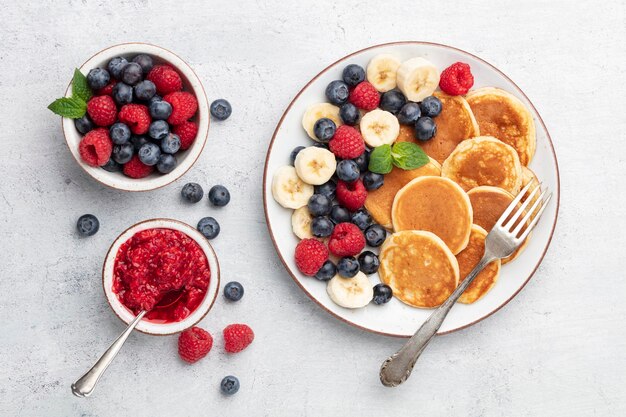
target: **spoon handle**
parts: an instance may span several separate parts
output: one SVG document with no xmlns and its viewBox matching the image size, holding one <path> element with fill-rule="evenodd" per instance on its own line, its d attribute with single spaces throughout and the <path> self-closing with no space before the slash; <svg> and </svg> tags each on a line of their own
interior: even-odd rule
<svg viewBox="0 0 626 417">
<path fill-rule="evenodd" d="M 129 325 L 125 331 L 115 340 L 88 372 L 75 382 L 71 386 L 73 394 L 79 397 L 88 397 L 93 391 L 98 381 L 108 367 L 116 356 L 127 339 L 139 322 L 148 311 L 141 311 Z"/>
</svg>

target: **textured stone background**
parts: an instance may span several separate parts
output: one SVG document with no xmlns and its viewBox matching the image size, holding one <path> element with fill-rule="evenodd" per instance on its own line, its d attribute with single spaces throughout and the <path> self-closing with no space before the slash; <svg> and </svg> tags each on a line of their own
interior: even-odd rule
<svg viewBox="0 0 626 417">
<path fill-rule="evenodd" d="M 626 416 L 626 361 L 624 256 L 626 221 L 624 189 L 626 142 L 625 72 L 626 8 L 621 0 L 597 2 L 544 1 L 331 1 L 301 2 L 239 1 L 2 1 L 0 69 L 0 142 L 1 146 L 0 225 L 0 416 L 188 416 L 209 415 L 252 416 L 338 415 L 353 416 L 409 415 L 482 416 Z M 281 267 L 268 237 L 261 205 L 262 170 L 266 147 L 279 117 L 299 88 L 325 65 L 356 49 L 392 40 L 427 40 L 454 45 L 480 56 L 499 67 L 520 85 L 541 112 L 554 140 L 562 175 L 562 209 L 552 246 L 533 280 L 505 309 L 477 326 L 434 340 L 408 384 L 392 390 L 380 386 L 377 376 L 380 361 L 399 346 L 400 340 L 368 334 L 334 320 L 303 295 Z M 172 49 L 190 63 L 203 81 L 210 99 L 225 97 L 235 105 L 232 119 L 212 125 L 208 146 L 195 167 L 183 179 L 160 191 L 136 194 L 106 190 L 84 174 L 70 156 L 61 134 L 60 121 L 44 107 L 63 92 L 74 67 L 105 46 L 132 40 L 151 42 Z M 99 272 L 106 249 L 121 230 L 139 220 L 162 215 L 193 223 L 206 214 L 215 216 L 222 224 L 222 235 L 214 241 L 225 281 L 237 279 L 246 285 L 246 296 L 240 304 L 227 305 L 221 298 L 203 325 L 215 334 L 217 348 L 202 363 L 189 367 L 177 360 L 175 338 L 133 335 L 90 399 L 73 398 L 68 387 L 123 329 L 103 299 Z M 190 179 L 208 185 L 222 183 L 231 188 L 232 204 L 218 211 L 204 203 L 191 207 L 180 204 L 178 191 Z M 252 347 L 233 358 L 221 353 L 220 331 L 228 322 L 248 322 L 258 334 Z M 101 218 L 101 232 L 91 239 L 79 239 L 73 230 L 76 217 L 89 211 Z M 238 374 L 243 385 L 237 397 L 223 398 L 217 388 L 222 376 Z"/>
</svg>

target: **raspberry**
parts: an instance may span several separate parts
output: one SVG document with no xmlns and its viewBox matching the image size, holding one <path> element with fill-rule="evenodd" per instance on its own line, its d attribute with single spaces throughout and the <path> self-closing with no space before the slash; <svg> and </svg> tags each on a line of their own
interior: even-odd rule
<svg viewBox="0 0 626 417">
<path fill-rule="evenodd" d="M 156 65 L 151 69 L 146 78 L 154 83 L 158 94 L 163 95 L 182 90 L 182 81 L 180 75 L 171 66 L 165 65 Z"/>
<path fill-rule="evenodd" d="M 193 116 L 197 110 L 198 104 L 194 95 L 188 92 L 174 92 L 163 97 L 163 100 L 169 103 L 172 107 L 172 113 L 166 121 L 172 125 L 176 125 L 181 124 Z"/>
<path fill-rule="evenodd" d="M 84 136 L 79 145 L 79 152 L 84 162 L 91 166 L 97 167 L 105 165 L 111 157 L 112 149 L 112 143 L 109 134 L 108 129 L 102 128 L 97 128 L 89 132 Z"/>
<path fill-rule="evenodd" d="M 147 106 L 138 104 L 126 104 L 121 108 L 118 116 L 120 121 L 121 122 L 126 124 L 134 134 L 139 135 L 145 134 L 148 131 L 151 120 L 150 114 Z"/>
<path fill-rule="evenodd" d="M 363 138 L 357 129 L 351 126 L 343 125 L 338 127 L 334 135 L 329 143 L 329 148 L 333 154 L 342 159 L 353 159 L 362 155 L 365 150 L 365 146 Z"/>
<path fill-rule="evenodd" d="M 365 238 L 361 230 L 355 225 L 351 223 L 346 222 L 337 224 L 332 233 L 328 244 L 331 253 L 337 256 L 354 256 L 360 253 L 365 246 Z"/>
<path fill-rule="evenodd" d="M 310 276 L 314 276 L 319 270 L 328 258 L 328 250 L 323 243 L 313 238 L 308 238 L 300 241 L 296 247 L 295 252 L 295 261 L 298 268 L 303 274 Z"/>
<path fill-rule="evenodd" d="M 190 121 L 186 121 L 178 125 L 174 126 L 173 133 L 179 136 L 181 143 L 181 149 L 184 150 L 188 149 L 193 143 L 197 135 L 198 129 L 198 125 L 195 123 Z"/>
<path fill-rule="evenodd" d="M 206 356 L 212 348 L 213 342 L 212 336 L 205 330 L 198 327 L 193 327 L 181 333 L 178 340 L 178 353 L 183 360 L 189 363 L 194 363 Z"/>
<path fill-rule="evenodd" d="M 95 96 L 90 99 L 87 104 L 87 113 L 96 125 L 105 127 L 109 126 L 115 122 L 117 113 L 117 109 L 114 100 L 108 94 L 103 96 Z"/>
<path fill-rule="evenodd" d="M 117 84 L 117 80 L 111 80 L 106 86 L 96 91 L 97 95 L 106 95 L 111 96 L 112 94 L 113 87 Z"/>
<path fill-rule="evenodd" d="M 474 79 L 468 64 L 460 62 L 456 62 L 444 70 L 441 74 L 439 86 L 441 90 L 450 95 L 465 95 L 473 85 Z"/>
<path fill-rule="evenodd" d="M 366 81 L 365 81 L 358 84 L 351 92 L 349 97 L 349 101 L 357 107 L 361 109 L 369 111 L 374 109 L 378 107 L 380 100 L 380 96 L 378 92 L 372 84 Z"/>
<path fill-rule="evenodd" d="M 339 203 L 347 209 L 351 211 L 355 211 L 362 207 L 367 197 L 367 191 L 363 184 L 362 180 L 360 179 L 350 183 L 339 180 L 336 187 L 336 196 Z"/>
<path fill-rule="evenodd" d="M 243 350 L 254 341 L 254 333 L 250 327 L 244 324 L 230 324 L 223 331 L 226 352 L 231 353 L 236 353 Z"/>
<path fill-rule="evenodd" d="M 134 155 L 131 160 L 124 165 L 123 170 L 124 174 L 129 177 L 137 179 L 145 177 L 149 175 L 153 172 L 154 168 L 153 166 L 149 166 L 142 163 L 137 155 Z"/>
</svg>

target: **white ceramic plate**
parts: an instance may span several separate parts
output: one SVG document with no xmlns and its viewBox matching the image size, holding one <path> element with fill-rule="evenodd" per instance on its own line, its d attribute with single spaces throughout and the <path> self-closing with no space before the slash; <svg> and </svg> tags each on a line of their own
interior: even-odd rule
<svg viewBox="0 0 626 417">
<path fill-rule="evenodd" d="M 530 108 L 536 123 L 537 146 L 536 153 L 529 167 L 534 171 L 545 186 L 554 192 L 553 198 L 536 228 L 528 246 L 518 259 L 502 267 L 500 278 L 492 290 L 482 299 L 471 305 L 458 304 L 451 311 L 439 332 L 443 334 L 467 327 L 489 316 L 501 308 L 519 292 L 532 276 L 547 251 L 556 223 L 560 195 L 558 165 L 551 140 L 544 124 L 533 105 L 520 89 L 506 76 L 496 68 L 479 58 L 461 50 L 444 45 L 421 42 L 398 42 L 370 47 L 347 56 L 329 66 L 312 79 L 298 94 L 286 110 L 276 129 L 267 153 L 264 177 L 264 202 L 267 224 L 279 257 L 297 284 L 317 303 L 334 316 L 356 327 L 381 334 L 403 337 L 411 336 L 433 310 L 413 308 L 394 298 L 387 305 L 379 306 L 371 304 L 364 308 L 356 310 L 345 309 L 334 304 L 326 293 L 326 284 L 313 278 L 305 276 L 298 271 L 293 256 L 298 239 L 291 231 L 291 211 L 282 207 L 272 198 L 271 183 L 273 173 L 281 166 L 289 164 L 289 154 L 298 145 L 309 146 L 313 144 L 301 126 L 302 115 L 310 104 L 326 101 L 324 94 L 325 88 L 332 80 L 341 79 L 341 72 L 346 65 L 355 63 L 365 67 L 371 58 L 380 53 L 392 54 L 403 60 L 418 56 L 423 56 L 442 70 L 454 62 L 461 61 L 470 64 L 475 80 L 474 88 L 490 86 L 502 88 L 518 97 Z M 380 281 L 377 275 L 371 275 L 371 279 L 374 284 Z"/>
</svg>

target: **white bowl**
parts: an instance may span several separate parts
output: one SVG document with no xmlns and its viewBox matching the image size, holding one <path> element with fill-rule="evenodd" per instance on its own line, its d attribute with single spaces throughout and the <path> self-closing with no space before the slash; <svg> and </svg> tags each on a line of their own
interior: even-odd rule
<svg viewBox="0 0 626 417">
<path fill-rule="evenodd" d="M 157 323 L 144 319 L 137 325 L 136 329 L 141 332 L 153 335 L 167 335 L 181 332 L 193 326 L 205 317 L 214 303 L 220 286 L 220 271 L 217 257 L 207 239 L 194 228 L 186 223 L 171 219 L 152 219 L 135 224 L 120 234 L 111 246 L 106 256 L 103 267 L 103 287 L 106 298 L 114 313 L 124 322 L 128 324 L 135 318 L 135 314 L 122 304 L 113 290 L 113 273 L 116 256 L 121 245 L 138 232 L 154 228 L 161 228 L 177 230 L 185 234 L 199 244 L 206 256 L 209 264 L 211 276 L 205 297 L 197 309 L 184 319 L 178 322 L 170 323 Z"/>
<path fill-rule="evenodd" d="M 208 133 L 210 116 L 206 94 L 200 80 L 188 64 L 175 54 L 163 48 L 154 45 L 142 43 L 126 43 L 109 47 L 97 53 L 86 61 L 79 69 L 85 76 L 91 68 L 105 67 L 110 59 L 117 56 L 131 58 L 138 54 L 149 54 L 157 64 L 167 63 L 174 67 L 181 76 L 183 83 L 184 90 L 192 93 L 196 96 L 198 103 L 198 111 L 192 119 L 198 124 L 198 133 L 196 139 L 190 148 L 177 154 L 178 165 L 170 174 L 164 174 L 154 173 L 147 177 L 140 179 L 135 179 L 128 177 L 119 172 L 109 172 L 99 167 L 92 167 L 85 163 L 80 156 L 78 146 L 83 136 L 76 130 L 73 119 L 62 117 L 62 125 L 65 138 L 71 152 L 78 164 L 91 176 L 100 183 L 116 189 L 128 191 L 147 191 L 162 187 L 171 183 L 186 173 L 193 165 L 200 155 L 205 145 Z M 71 96 L 71 81 L 65 94 L 66 97 Z"/>
</svg>

